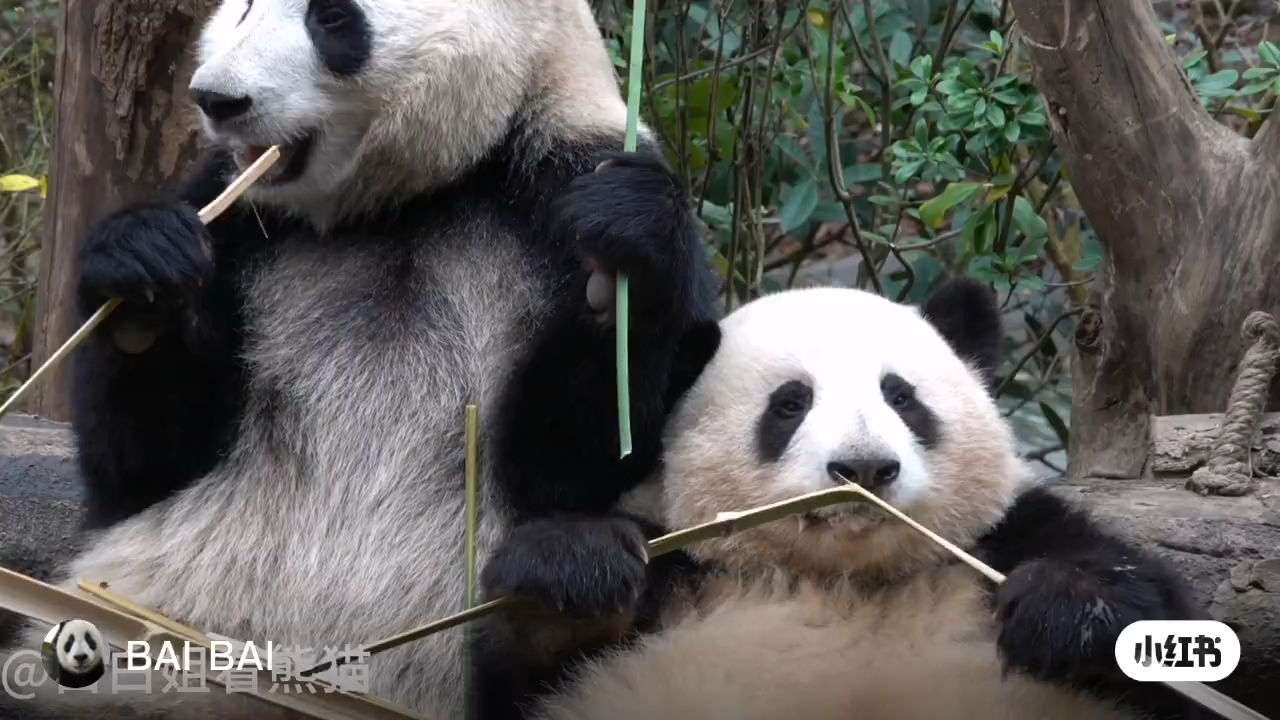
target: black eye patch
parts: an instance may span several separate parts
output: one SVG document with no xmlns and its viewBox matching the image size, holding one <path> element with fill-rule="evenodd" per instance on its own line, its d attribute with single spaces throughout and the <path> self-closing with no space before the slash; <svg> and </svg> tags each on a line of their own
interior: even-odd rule
<svg viewBox="0 0 1280 720">
<path fill-rule="evenodd" d="M 939 431 L 937 419 L 932 410 L 918 399 L 915 387 L 910 383 L 896 374 L 890 373 L 881 378 L 881 390 L 885 401 L 899 416 L 924 447 L 934 447 L 939 439 Z"/>
<path fill-rule="evenodd" d="M 779 459 L 812 406 L 813 398 L 813 389 L 802 381 L 789 381 L 776 388 L 769 396 L 765 410 L 757 419 L 757 452 L 761 462 L 774 462 Z"/>
<path fill-rule="evenodd" d="M 349 77 L 358 73 L 369 59 L 372 49 L 372 34 L 365 13 L 354 0 L 310 0 L 306 17 L 306 27 L 321 59 L 330 72 L 341 77 Z"/>
</svg>

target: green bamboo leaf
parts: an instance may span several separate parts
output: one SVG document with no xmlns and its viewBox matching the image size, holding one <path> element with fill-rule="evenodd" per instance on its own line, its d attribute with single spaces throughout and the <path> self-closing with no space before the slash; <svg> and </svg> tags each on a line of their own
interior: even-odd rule
<svg viewBox="0 0 1280 720">
<path fill-rule="evenodd" d="M 941 193 L 922 204 L 919 209 L 921 221 L 932 228 L 937 228 L 947 211 L 974 196 L 981 187 L 981 183 L 971 182 L 950 183 L 947 188 Z"/>
</svg>

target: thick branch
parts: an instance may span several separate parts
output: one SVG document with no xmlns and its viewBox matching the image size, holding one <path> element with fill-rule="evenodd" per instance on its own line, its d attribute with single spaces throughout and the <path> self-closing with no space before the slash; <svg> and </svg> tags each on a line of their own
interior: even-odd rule
<svg viewBox="0 0 1280 720">
<path fill-rule="evenodd" d="M 1172 51 L 1164 41 L 1150 0 L 1012 0 L 1037 76 L 1055 134 L 1070 169 L 1073 186 L 1092 222 L 1114 228 L 1114 242 L 1107 247 L 1119 271 L 1150 266 L 1151 254 L 1160 251 L 1154 243 L 1131 243 L 1126 240 L 1155 231 L 1159 235 L 1172 235 L 1173 224 L 1198 192 L 1205 143 L 1227 141 L 1243 147 L 1243 141 L 1212 120 L 1194 95 Z"/>
</svg>

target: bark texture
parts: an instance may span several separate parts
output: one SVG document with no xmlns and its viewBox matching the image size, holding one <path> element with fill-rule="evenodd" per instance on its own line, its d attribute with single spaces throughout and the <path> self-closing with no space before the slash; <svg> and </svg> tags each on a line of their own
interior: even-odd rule
<svg viewBox="0 0 1280 720">
<path fill-rule="evenodd" d="M 1069 474 L 1076 476 L 1142 477 L 1151 416 L 1224 411 L 1244 347 L 1240 339 L 1241 323 L 1252 310 L 1280 313 L 1280 284 L 1273 279 L 1280 262 L 1280 133 L 1270 121 L 1252 141 L 1215 122 L 1200 104 L 1160 31 L 1150 0 L 1011 0 L 1076 194 L 1105 248 L 1106 259 L 1077 331 Z M 1280 383 L 1272 382 L 1269 407 L 1275 409 Z"/>
<path fill-rule="evenodd" d="M 89 225 L 120 204 L 151 195 L 184 168 L 196 152 L 196 119 L 187 100 L 187 84 L 194 65 L 190 48 L 202 21 L 217 0 L 66 0 L 62 3 L 55 74 L 55 130 L 45 227 L 42 242 L 32 369 L 43 363 L 76 329 L 73 307 L 77 244 Z M 64 365 L 54 368 L 27 401 L 29 411 L 55 419 L 68 418 Z"/>
</svg>

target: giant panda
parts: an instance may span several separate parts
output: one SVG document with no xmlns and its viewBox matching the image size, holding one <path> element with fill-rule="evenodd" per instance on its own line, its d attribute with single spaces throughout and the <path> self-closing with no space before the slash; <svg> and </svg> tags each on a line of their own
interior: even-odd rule
<svg viewBox="0 0 1280 720">
<path fill-rule="evenodd" d="M 511 611 L 486 619 L 477 641 L 477 673 L 488 693 L 481 719 L 646 720 L 697 718 L 851 720 L 1119 720 L 1196 710 L 1161 688 L 1126 682 L 1114 662 L 1115 641 L 1132 621 L 1200 618 L 1183 583 L 1163 563 L 1095 524 L 1084 509 L 1062 499 L 1030 473 L 992 396 L 1001 332 L 995 295 L 974 280 L 948 280 L 919 308 L 856 289 L 822 288 L 787 290 L 751 301 L 722 320 L 690 330 L 705 368 L 671 415 L 658 479 L 627 498 L 637 516 L 541 521 L 516 529 L 481 572 L 484 594 L 515 598 Z M 912 528 L 867 502 L 840 504 L 692 545 L 687 552 L 647 558 L 645 537 L 842 484 L 851 479 L 1008 576 L 999 587 Z M 586 577 L 578 560 L 585 547 L 599 559 Z M 656 489 L 656 504 L 635 502 Z"/>
<path fill-rule="evenodd" d="M 586 0 L 222 0 L 200 33 L 191 91 L 209 147 L 180 189 L 118 209 L 93 226 L 81 246 L 77 292 L 82 318 L 113 296 L 124 299 L 73 357 L 73 426 L 85 483 L 90 546 L 63 569 L 64 588 L 83 578 L 204 632 L 315 653 L 368 643 L 464 609 L 464 410 L 476 402 L 481 426 L 479 559 L 516 525 L 560 513 L 601 515 L 648 473 L 660 454 L 662 420 L 685 382 L 677 345 L 688 327 L 717 315 L 718 278 L 708 263 L 697 218 L 651 132 L 642 125 L 638 151 L 622 153 L 628 115 L 604 41 Z M 462 707 L 464 632 L 454 630 L 376 655 L 367 670 L 372 694 L 430 717 L 457 717 Z M 53 694 L 22 705 L 28 710 L 72 702 L 169 708 L 202 719 L 224 712 L 263 718 L 272 707 L 227 694 L 112 694 L 109 674 L 93 692 Z M 621 273 L 630 276 L 630 389 L 633 450 L 623 458 L 618 437 L 614 316 L 608 303 L 588 303 L 588 279 Z M 239 202 L 204 228 L 196 213 L 269 146 L 279 144 L 283 157 Z M 19 645 L 32 649 L 45 630 L 31 627 Z"/>
</svg>

